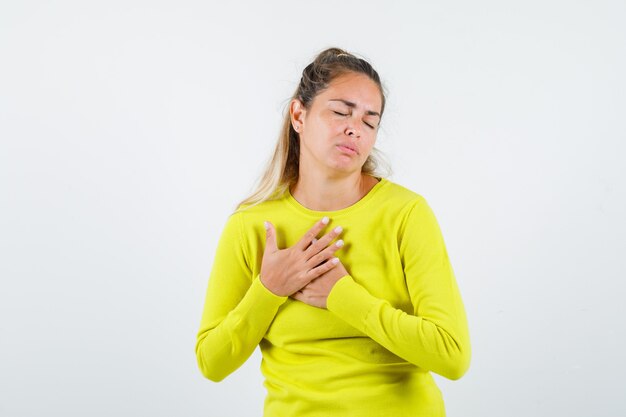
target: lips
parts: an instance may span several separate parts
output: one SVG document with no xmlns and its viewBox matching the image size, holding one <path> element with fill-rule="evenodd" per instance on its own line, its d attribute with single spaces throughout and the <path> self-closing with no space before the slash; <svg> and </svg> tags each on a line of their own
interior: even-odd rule
<svg viewBox="0 0 626 417">
<path fill-rule="evenodd" d="M 358 154 L 358 150 L 353 145 L 345 143 L 341 143 L 337 145 L 338 149 L 347 153 L 356 154 Z"/>
</svg>

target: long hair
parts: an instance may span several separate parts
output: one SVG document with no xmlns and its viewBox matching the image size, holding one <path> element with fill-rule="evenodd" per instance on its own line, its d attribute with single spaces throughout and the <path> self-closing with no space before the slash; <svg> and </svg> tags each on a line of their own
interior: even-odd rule
<svg viewBox="0 0 626 417">
<path fill-rule="evenodd" d="M 292 126 L 289 108 L 285 112 L 282 127 L 272 156 L 269 160 L 260 179 L 257 183 L 253 193 L 238 204 L 237 209 L 251 207 L 264 201 L 279 198 L 298 181 L 300 149 L 299 136 Z M 381 119 L 385 106 L 385 91 L 378 74 L 368 62 L 341 49 L 332 47 L 320 52 L 316 57 L 303 71 L 299 84 L 290 100 L 299 99 L 303 105 L 305 109 L 309 109 L 315 97 L 329 86 L 332 81 L 340 76 L 351 72 L 364 74 L 377 84 L 380 90 L 382 102 L 381 111 Z M 362 172 L 368 174 L 376 176 L 382 176 L 378 171 L 381 164 L 385 165 L 386 171 L 390 171 L 380 151 L 374 147 L 362 167 Z"/>
</svg>

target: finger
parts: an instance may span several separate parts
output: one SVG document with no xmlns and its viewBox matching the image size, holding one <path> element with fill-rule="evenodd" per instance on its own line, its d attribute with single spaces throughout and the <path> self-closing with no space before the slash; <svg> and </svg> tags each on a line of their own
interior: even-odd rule
<svg viewBox="0 0 626 417">
<path fill-rule="evenodd" d="M 339 259 L 335 257 L 330 259 L 319 266 L 312 269 L 307 272 L 307 277 L 309 283 L 321 275 L 329 271 L 333 268 L 339 264 Z"/>
<path fill-rule="evenodd" d="M 289 297 L 291 297 L 296 300 L 301 301 L 303 301 L 303 295 L 299 290 L 298 292 L 294 293 Z"/>
<path fill-rule="evenodd" d="M 308 246 L 307 249 L 313 244 L 316 242 L 317 242 L 318 239 L 314 238 L 313 238 L 311 242 L 311 245 Z"/>
<path fill-rule="evenodd" d="M 309 246 L 305 251 L 305 257 L 308 259 L 315 255 L 329 245 L 331 241 L 335 239 L 343 230 L 341 226 L 337 226 L 321 238 Z"/>
<path fill-rule="evenodd" d="M 272 224 L 267 220 L 264 224 L 266 231 L 266 242 L 265 251 L 271 253 L 278 251 L 276 240 L 276 235 L 275 230 Z"/>
<path fill-rule="evenodd" d="M 317 222 L 316 222 L 314 226 L 306 232 L 299 242 L 297 242 L 295 246 L 299 249 L 303 251 L 310 245 L 313 240 L 328 223 L 330 218 L 325 217 Z"/>
<path fill-rule="evenodd" d="M 305 266 L 312 268 L 317 266 L 329 259 L 332 258 L 333 254 L 342 247 L 345 245 L 342 239 L 341 239 L 329 246 L 320 252 L 314 255 L 306 261 Z"/>
</svg>

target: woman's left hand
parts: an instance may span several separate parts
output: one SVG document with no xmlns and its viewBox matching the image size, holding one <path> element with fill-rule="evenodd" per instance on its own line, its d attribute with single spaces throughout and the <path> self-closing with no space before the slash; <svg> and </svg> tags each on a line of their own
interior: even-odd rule
<svg viewBox="0 0 626 417">
<path fill-rule="evenodd" d="M 337 258 L 338 262 L 336 266 L 312 281 L 300 290 L 292 294 L 290 297 L 315 307 L 322 308 L 326 308 L 327 297 L 335 284 L 338 280 L 348 274 L 348 273 L 341 261 Z M 332 262 L 331 258 L 325 262 Z"/>
</svg>

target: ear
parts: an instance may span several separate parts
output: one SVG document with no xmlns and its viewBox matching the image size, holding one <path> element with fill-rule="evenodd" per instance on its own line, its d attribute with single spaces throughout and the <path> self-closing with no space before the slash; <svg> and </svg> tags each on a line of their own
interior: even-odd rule
<svg viewBox="0 0 626 417">
<path fill-rule="evenodd" d="M 302 103 L 299 99 L 295 98 L 290 103 L 290 111 L 291 123 L 295 130 L 301 132 L 304 124 L 306 113 L 306 109 Z"/>
</svg>

